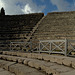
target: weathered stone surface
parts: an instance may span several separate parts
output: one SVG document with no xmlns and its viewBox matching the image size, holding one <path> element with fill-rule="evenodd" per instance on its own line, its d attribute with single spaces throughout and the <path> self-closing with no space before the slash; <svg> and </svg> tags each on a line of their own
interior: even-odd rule
<svg viewBox="0 0 75 75">
<path fill-rule="evenodd" d="M 34 62 L 36 61 L 29 61 L 28 63 L 28 67 L 29 66 L 34 68 Z"/>
<path fill-rule="evenodd" d="M 20 57 L 21 57 L 22 53 L 18 52 L 17 53 L 16 55 Z"/>
<path fill-rule="evenodd" d="M 1 68 L 0 67 L 0 72 L 5 70 Z"/>
<path fill-rule="evenodd" d="M 72 65 L 71 65 L 75 70 L 75 57 L 73 61 L 72 59 Z"/>
<path fill-rule="evenodd" d="M 11 72 L 15 73 L 17 75 L 25 75 L 25 74 L 29 75 L 27 74 L 32 75 L 36 75 L 34 74 L 39 75 L 45 75 L 36 70 L 32 68 L 26 66 L 24 65 L 14 63 L 16 62 L 12 62 L 1 60 L 0 61 L 0 66 L 1 64 L 0 68 L 1 67 L 5 69 L 10 71 Z M 9 74 L 12 75 L 14 74 Z M 9 75 L 8 73 L 7 75 Z M 2 74 L 2 73 L 1 72 L 1 74 Z"/>
<path fill-rule="evenodd" d="M 59 74 L 62 75 L 75 75 L 75 70 L 70 71 L 69 73 L 69 71 L 65 73 Z"/>
<path fill-rule="evenodd" d="M 14 64 L 16 65 L 11 65 L 9 68 L 10 71 L 15 73 L 17 75 L 26 75 L 24 74 L 29 75 L 46 75 L 42 73 L 41 73 L 38 71 L 34 69 L 24 65 L 18 64 Z"/>
<path fill-rule="evenodd" d="M 62 39 L 66 39 L 64 38 L 71 39 L 75 39 L 75 37 L 73 36 L 75 36 L 74 32 L 75 32 L 74 24 L 75 24 L 74 18 L 75 14 L 74 16 L 75 12 L 55 12 L 53 13 L 48 13 L 46 17 L 42 20 L 38 27 L 36 31 L 32 37 L 33 37 L 32 40 L 37 40 L 35 39 L 42 40 L 51 40 L 55 39 L 53 40 Z"/>
<path fill-rule="evenodd" d="M 18 59 L 18 63 L 24 63 L 24 60 L 26 60 L 26 58 L 19 57 Z"/>
<path fill-rule="evenodd" d="M 37 60 L 34 59 L 34 60 L 28 62 L 28 65 L 31 67 L 35 67 L 37 69 L 42 69 L 40 70 L 47 72 L 45 73 L 52 74 L 50 73 L 54 74 L 59 75 L 64 72 L 65 73 L 73 70 L 73 69 L 65 66 L 54 63 L 48 62 Z"/>
<path fill-rule="evenodd" d="M 27 15 L 23 14 L 25 15 L 13 15 L 9 16 L 11 15 L 0 16 L 0 26 L 1 24 L 0 29 L 0 39 L 2 43 L 2 46 L 0 43 L 0 45 L 4 51 L 4 47 L 5 47 L 5 50 L 10 50 L 9 44 L 10 46 L 10 41 L 13 41 L 11 42 L 16 41 L 24 41 L 28 40 L 26 39 L 30 37 L 27 36 L 31 33 L 29 32 L 32 32 L 32 30 L 38 22 L 44 15 L 43 13 L 34 13 L 36 14 L 31 14 Z M 17 45 L 16 50 L 21 50 L 21 47 L 20 47 L 18 46 Z M 23 48 L 25 48 L 23 50 L 25 51 L 26 50 L 25 47 L 22 47 Z M 9 47 L 6 46 L 7 44 L 8 46 Z M 4 46 L 3 45 L 4 43 Z"/>
<path fill-rule="evenodd" d="M 44 56 L 43 54 L 43 59 L 47 61 L 55 62 L 55 56 L 50 55 L 46 55 Z M 46 57 L 45 58 L 45 56 L 46 56 Z"/>
<path fill-rule="evenodd" d="M 9 62 L 3 66 L 4 69 L 9 70 L 9 66 L 16 64 L 15 62 Z"/>
<path fill-rule="evenodd" d="M 0 69 L 0 75 L 15 75 L 15 74 L 5 70 L 1 68 Z"/>
<path fill-rule="evenodd" d="M 34 60 L 32 59 L 26 59 L 22 62 L 26 65 L 28 65 L 28 62 Z"/>
<path fill-rule="evenodd" d="M 1 58 L 5 60 L 17 62 L 20 57 L 11 56 L 5 55 L 1 55 Z"/>
<path fill-rule="evenodd" d="M 1 59 L 3 55 L 0 55 L 0 59 Z"/>
<path fill-rule="evenodd" d="M 19 56 L 23 57 L 27 57 L 28 56 L 26 55 L 30 53 L 20 53 L 22 54 Z"/>
<path fill-rule="evenodd" d="M 34 53 L 33 52 L 31 57 L 37 59 L 38 58 L 38 54 Z"/>
<path fill-rule="evenodd" d="M 31 58 L 32 57 L 32 53 L 27 53 L 27 58 Z"/>
<path fill-rule="evenodd" d="M 29 53 L 24 53 L 26 54 L 24 58 L 24 54 L 23 57 L 21 52 L 20 54 L 21 56 L 20 57 L 16 56 L 2 55 L 0 55 L 0 58 L 3 58 L 5 61 L 7 59 L 8 60 L 7 62 L 6 62 L 2 60 L 0 62 L 0 67 L 4 67 L 3 68 L 8 70 L 9 68 L 7 67 L 12 67 L 10 68 L 10 71 L 15 73 L 18 74 L 18 72 L 21 72 L 20 75 L 22 73 L 23 74 L 21 71 L 20 69 L 16 69 L 20 67 L 16 66 L 18 67 L 15 66 L 15 68 L 13 67 L 10 66 L 16 65 L 15 64 L 16 62 L 17 60 L 18 62 L 18 63 L 27 65 L 33 68 L 46 72 L 47 74 L 60 75 L 66 75 L 71 71 L 72 73 L 72 69 L 74 73 L 75 63 L 75 59 L 70 57 L 60 56 L 43 54 Z M 8 61 L 9 61 L 11 60 L 11 61 L 15 61 L 15 63 L 14 62 L 12 63 L 13 62 L 9 63 Z M 13 71 L 13 68 L 15 69 Z M 27 55 L 27 59 L 26 57 Z"/>
<path fill-rule="evenodd" d="M 13 56 L 17 56 L 17 52 L 11 52 L 12 57 Z"/>
<path fill-rule="evenodd" d="M 48 61 L 50 61 L 50 56 L 48 55 L 43 55 L 43 60 Z"/>
<path fill-rule="evenodd" d="M 34 63 L 34 67 L 39 70 L 40 70 L 42 65 L 41 64 L 39 61 L 35 61 Z"/>
<path fill-rule="evenodd" d="M 63 61 L 65 57 L 63 56 L 55 56 L 55 62 L 59 64 L 63 64 Z"/>
<path fill-rule="evenodd" d="M 55 75 L 52 73 L 55 73 L 55 70 L 51 69 L 50 67 L 46 67 L 46 73 L 50 75 L 50 74 Z"/>
<path fill-rule="evenodd" d="M 63 62 L 64 65 L 71 66 L 72 64 L 72 59 L 67 57 L 67 58 L 64 59 Z"/>
<path fill-rule="evenodd" d="M 6 54 L 7 55 L 12 55 L 12 52 L 11 51 L 7 51 Z"/>
<path fill-rule="evenodd" d="M 15 64 L 15 62 L 11 62 L 2 60 L 0 60 L 0 67 L 5 68 L 3 69 L 9 70 L 9 66 Z"/>
<path fill-rule="evenodd" d="M 0 67 L 6 66 L 4 65 L 8 63 L 8 61 L 0 60 Z"/>
<path fill-rule="evenodd" d="M 6 58 L 8 61 L 12 61 L 12 58 L 14 57 L 10 56 L 6 56 Z"/>
<path fill-rule="evenodd" d="M 7 55 L 7 51 L 3 51 L 4 56 L 6 53 Z"/>
<path fill-rule="evenodd" d="M 37 58 L 42 60 L 43 58 L 44 57 L 40 54 L 38 54 Z"/>
<path fill-rule="evenodd" d="M 19 58 L 19 57 L 12 56 L 11 59 L 12 61 L 17 62 Z"/>
</svg>

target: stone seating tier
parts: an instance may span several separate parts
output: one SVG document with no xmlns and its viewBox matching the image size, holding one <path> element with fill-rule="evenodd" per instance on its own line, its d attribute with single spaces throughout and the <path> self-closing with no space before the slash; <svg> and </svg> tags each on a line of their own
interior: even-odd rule
<svg viewBox="0 0 75 75">
<path fill-rule="evenodd" d="M 23 41 L 27 41 L 27 39 L 30 34 L 38 22 L 39 20 L 40 22 L 40 19 L 45 15 L 42 13 L 34 13 L 36 14 L 32 14 L 18 15 L 8 15 L 0 16 L 0 43 L 1 41 L 3 45 L 3 40 L 4 41 L 9 44 L 11 41 L 19 41 L 17 42 Z M 7 48 L 5 47 L 6 45 L 4 44 L 5 46 L 4 46 L 6 49 L 9 47 L 7 46 Z"/>
<path fill-rule="evenodd" d="M 35 41 L 34 37 L 40 40 L 44 40 L 51 39 L 49 40 L 54 39 L 52 40 L 57 39 L 66 39 L 64 38 L 71 39 L 75 39 L 75 33 L 74 35 L 75 31 L 75 12 L 55 12 L 51 13 L 48 13 L 46 17 L 41 21 L 38 27 L 32 37 Z"/>
<path fill-rule="evenodd" d="M 34 72 L 35 74 L 34 75 L 36 74 L 36 75 L 42 75 L 43 74 L 44 75 L 48 74 L 48 75 L 74 75 L 75 74 L 75 59 L 71 57 L 65 57 L 66 56 L 48 55 L 48 54 L 38 54 L 38 53 L 22 53 L 22 52 L 2 51 L 2 52 L 0 52 L 1 54 L 0 54 L 0 58 L 1 60 L 0 60 L 0 67 L 4 68 L 4 69 L 9 70 L 11 72 L 15 73 L 16 75 L 25 75 L 28 72 L 28 70 L 30 71 L 30 69 L 32 69 L 31 71 L 32 71 L 32 72 L 30 72 L 30 75 L 33 75 L 32 73 L 33 71 L 32 70 L 34 70 Z M 7 60 L 6 62 L 5 60 Z M 29 69 L 27 70 L 27 69 Z M 36 70 L 36 69 L 38 69 Z M 39 70 L 37 71 L 37 70 Z M 36 71 L 36 73 L 35 72 Z M 27 68 L 27 69 L 26 68 Z M 39 73 L 39 74 L 38 74 Z"/>
</svg>

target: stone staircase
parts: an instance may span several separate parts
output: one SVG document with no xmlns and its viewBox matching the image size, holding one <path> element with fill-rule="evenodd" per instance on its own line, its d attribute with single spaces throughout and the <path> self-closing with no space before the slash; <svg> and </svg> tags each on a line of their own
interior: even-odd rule
<svg viewBox="0 0 75 75">
<path fill-rule="evenodd" d="M 31 53 L 14 52 L 10 51 L 11 52 L 7 51 L 3 51 L 1 52 L 0 53 L 0 64 L 1 68 L 3 68 L 9 71 L 14 73 L 16 75 L 26 75 L 24 74 L 33 75 L 75 75 L 75 58 L 62 56 L 51 55 L 45 54 Z"/>
<path fill-rule="evenodd" d="M 74 35 L 75 31 L 75 12 L 56 12 L 52 13 L 48 13 L 46 17 L 42 20 L 35 32 L 32 37 L 34 41 L 35 39 L 34 38 L 37 38 L 39 40 L 49 40 L 62 39 L 66 39 L 64 38 L 71 39 L 75 39 L 75 33 Z"/>
</svg>

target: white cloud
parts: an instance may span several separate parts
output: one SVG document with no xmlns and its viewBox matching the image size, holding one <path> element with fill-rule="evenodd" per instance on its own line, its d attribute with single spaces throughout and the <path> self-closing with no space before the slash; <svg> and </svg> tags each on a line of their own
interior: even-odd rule
<svg viewBox="0 0 75 75">
<path fill-rule="evenodd" d="M 38 12 L 36 13 L 42 12 L 42 10 L 46 7 L 44 6 L 36 6 L 38 5 L 31 3 L 33 4 L 29 4 L 29 3 L 25 5 L 24 8 L 25 9 L 22 9 L 23 12 L 27 14 L 28 13 L 35 13 Z"/>
<path fill-rule="evenodd" d="M 57 8 L 58 9 L 54 11 L 75 11 L 75 8 L 74 3 L 70 3 L 66 0 L 50 0 L 52 4 L 56 6 Z"/>
<path fill-rule="evenodd" d="M 39 5 L 41 6 L 36 5 L 32 0 L 0 0 L 0 8 L 4 7 L 6 14 L 11 14 L 9 15 L 16 14 L 22 14 L 26 13 L 25 14 L 31 13 L 35 13 L 38 12 L 36 13 L 41 12 L 44 10 L 45 6 Z"/>
<path fill-rule="evenodd" d="M 3 2 L 0 0 L 0 9 L 2 6 L 5 7 Z"/>
<path fill-rule="evenodd" d="M 30 6 L 28 5 L 30 4 L 26 4 L 23 10 L 22 8 L 22 10 L 25 14 L 26 12 L 26 14 L 31 12 L 32 13 L 34 12 L 32 11 Z"/>
</svg>

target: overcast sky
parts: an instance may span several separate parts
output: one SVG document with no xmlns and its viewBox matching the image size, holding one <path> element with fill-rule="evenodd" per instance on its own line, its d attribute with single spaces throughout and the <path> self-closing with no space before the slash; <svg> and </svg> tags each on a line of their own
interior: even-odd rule
<svg viewBox="0 0 75 75">
<path fill-rule="evenodd" d="M 37 13 L 43 12 L 44 14 L 45 12 L 45 15 L 50 12 L 56 12 L 69 11 L 75 11 L 75 0 L 0 0 L 0 8 L 3 7 L 4 7 L 6 14 L 6 15 L 9 14 L 7 15 L 21 14 Z"/>
</svg>

